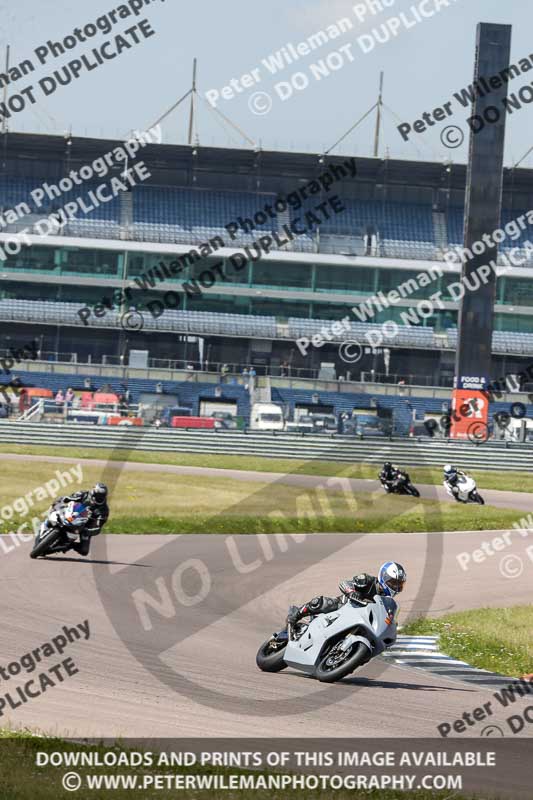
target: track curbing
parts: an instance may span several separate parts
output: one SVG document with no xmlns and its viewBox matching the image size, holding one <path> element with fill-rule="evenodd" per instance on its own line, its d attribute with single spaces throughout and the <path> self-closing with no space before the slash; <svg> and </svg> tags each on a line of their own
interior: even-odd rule
<svg viewBox="0 0 533 800">
<path fill-rule="evenodd" d="M 517 679 L 470 665 L 466 662 L 452 658 L 438 649 L 438 636 L 415 636 L 399 635 L 395 644 L 379 657 L 388 660 L 397 665 L 417 669 L 450 679 L 483 687 L 490 688 L 500 684 L 505 685 Z"/>
</svg>

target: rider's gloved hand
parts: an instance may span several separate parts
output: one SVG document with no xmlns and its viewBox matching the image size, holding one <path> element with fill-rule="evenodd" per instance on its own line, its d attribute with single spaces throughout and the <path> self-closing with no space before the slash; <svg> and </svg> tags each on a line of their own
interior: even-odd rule
<svg viewBox="0 0 533 800">
<path fill-rule="evenodd" d="M 294 624 L 299 621 L 302 615 L 299 606 L 290 606 L 287 616 L 287 623 Z"/>
<path fill-rule="evenodd" d="M 350 580 L 342 580 L 339 584 L 339 589 L 344 595 L 348 595 L 352 594 L 357 591 L 354 581 Z"/>
</svg>

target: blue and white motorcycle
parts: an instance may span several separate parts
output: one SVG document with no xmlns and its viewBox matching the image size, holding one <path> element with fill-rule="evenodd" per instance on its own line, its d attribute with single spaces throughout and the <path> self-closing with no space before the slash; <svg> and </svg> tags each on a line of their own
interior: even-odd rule
<svg viewBox="0 0 533 800">
<path fill-rule="evenodd" d="M 81 533 L 88 523 L 91 517 L 90 509 L 81 503 L 72 501 L 59 506 L 51 511 L 46 520 L 44 520 L 35 538 L 35 542 L 29 557 L 33 559 L 61 552 L 67 552 L 74 542 L 79 542 Z"/>
</svg>

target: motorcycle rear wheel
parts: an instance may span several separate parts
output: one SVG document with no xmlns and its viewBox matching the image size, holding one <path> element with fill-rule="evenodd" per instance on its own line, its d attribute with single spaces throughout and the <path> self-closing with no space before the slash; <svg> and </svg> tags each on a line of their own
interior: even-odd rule
<svg viewBox="0 0 533 800">
<path fill-rule="evenodd" d="M 287 664 L 284 660 L 284 655 L 286 647 L 286 644 L 281 647 L 272 650 L 272 639 L 269 639 L 261 645 L 257 653 L 256 660 L 256 664 L 262 671 L 269 672 L 278 672 L 286 668 Z"/>
<path fill-rule="evenodd" d="M 361 642 L 357 642 L 352 651 L 337 667 L 332 664 L 328 664 L 328 660 L 331 660 L 333 656 L 333 651 L 329 652 L 321 659 L 316 668 L 315 675 L 320 682 L 333 683 L 347 676 L 369 659 L 371 654 L 367 646 Z"/>
</svg>

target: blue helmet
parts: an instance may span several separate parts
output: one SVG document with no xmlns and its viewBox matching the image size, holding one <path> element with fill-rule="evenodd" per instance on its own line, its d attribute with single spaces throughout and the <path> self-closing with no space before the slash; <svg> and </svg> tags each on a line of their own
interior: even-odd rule
<svg viewBox="0 0 533 800">
<path fill-rule="evenodd" d="M 406 573 L 402 565 L 393 561 L 387 561 L 380 567 L 378 575 L 378 582 L 386 596 L 393 597 L 397 594 L 402 591 L 407 578 Z"/>
</svg>

